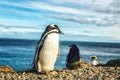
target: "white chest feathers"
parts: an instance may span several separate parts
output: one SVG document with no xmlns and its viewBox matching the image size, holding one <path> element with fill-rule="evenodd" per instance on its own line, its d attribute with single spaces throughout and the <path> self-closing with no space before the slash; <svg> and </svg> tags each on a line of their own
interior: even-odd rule
<svg viewBox="0 0 120 80">
<path fill-rule="evenodd" d="M 54 65 L 56 61 L 58 55 L 59 45 L 59 35 L 56 33 L 51 33 L 53 34 L 49 34 L 46 38 L 44 42 L 43 46 L 40 52 L 38 63 L 38 68 L 39 72 L 44 71 L 49 71 L 54 69 Z"/>
<path fill-rule="evenodd" d="M 98 65 L 98 61 L 97 60 L 93 60 L 92 63 L 92 65 Z"/>
</svg>

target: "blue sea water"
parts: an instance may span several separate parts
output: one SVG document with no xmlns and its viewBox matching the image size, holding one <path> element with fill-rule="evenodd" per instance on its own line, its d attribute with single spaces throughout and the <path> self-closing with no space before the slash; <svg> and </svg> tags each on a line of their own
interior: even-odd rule
<svg viewBox="0 0 120 80">
<path fill-rule="evenodd" d="M 0 65 L 5 66 L 9 66 L 13 67 L 15 71 L 20 71 L 27 70 L 32 68 L 32 63 L 35 53 L 36 45 L 38 41 L 36 40 L 29 40 L 13 39 L 0 39 Z M 120 43 L 108 43 L 92 42 L 83 42 L 67 41 L 61 41 L 60 44 L 60 49 L 61 53 L 59 58 L 57 60 L 55 65 L 55 69 L 58 69 L 65 68 L 65 63 L 66 57 L 69 51 L 69 45 L 74 43 L 75 44 L 79 47 L 82 60 L 83 61 L 91 62 L 90 56 L 92 55 L 96 55 L 98 58 L 99 62 L 107 62 L 109 60 L 113 59 L 117 59 L 119 58 L 120 60 Z"/>
</svg>

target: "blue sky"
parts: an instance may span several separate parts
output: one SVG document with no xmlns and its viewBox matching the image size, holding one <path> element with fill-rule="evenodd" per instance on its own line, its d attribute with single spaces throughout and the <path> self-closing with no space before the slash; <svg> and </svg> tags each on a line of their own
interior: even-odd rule
<svg viewBox="0 0 120 80">
<path fill-rule="evenodd" d="M 50 24 L 57 24 L 60 28 L 65 34 L 60 36 L 60 39 L 63 40 L 83 41 L 87 41 L 106 42 L 120 42 L 120 14 L 120 0 L 73 0 L 0 0 L 0 38 L 8 38 L 27 39 L 39 39 L 46 26 Z"/>
</svg>

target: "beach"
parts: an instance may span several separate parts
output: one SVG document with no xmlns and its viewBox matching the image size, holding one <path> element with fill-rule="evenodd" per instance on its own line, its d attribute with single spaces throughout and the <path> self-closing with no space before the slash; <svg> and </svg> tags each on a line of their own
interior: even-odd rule
<svg viewBox="0 0 120 80">
<path fill-rule="evenodd" d="M 76 69 L 66 69 L 56 70 L 44 73 L 39 73 L 30 71 L 26 72 L 28 71 L 24 72 L 25 71 L 21 72 L 0 72 L 0 80 L 120 80 L 120 66 L 118 67 L 119 66 L 114 67 L 102 66 L 90 66 L 88 67 Z"/>
</svg>

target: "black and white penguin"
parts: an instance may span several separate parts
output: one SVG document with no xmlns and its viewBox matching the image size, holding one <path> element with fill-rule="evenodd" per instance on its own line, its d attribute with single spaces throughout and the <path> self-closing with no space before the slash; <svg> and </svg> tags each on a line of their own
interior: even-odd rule
<svg viewBox="0 0 120 80">
<path fill-rule="evenodd" d="M 54 69 L 54 65 L 59 54 L 60 54 L 59 47 L 59 34 L 63 34 L 62 33 L 58 26 L 54 24 L 50 24 L 52 25 L 48 25 L 42 35 L 41 38 L 38 43 L 37 46 L 34 58 L 33 64 L 34 64 L 33 68 L 36 70 L 38 71 L 36 72 L 43 72 L 50 71 Z"/>
<path fill-rule="evenodd" d="M 71 64 L 75 62 L 80 61 L 80 57 L 79 48 L 74 44 L 73 44 L 69 46 L 70 48 L 69 52 L 66 59 L 66 67 L 70 67 Z"/>
<path fill-rule="evenodd" d="M 98 63 L 97 56 L 93 56 L 95 55 L 91 56 L 92 64 L 93 65 L 98 65 Z"/>
</svg>

